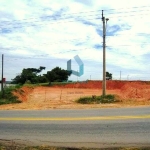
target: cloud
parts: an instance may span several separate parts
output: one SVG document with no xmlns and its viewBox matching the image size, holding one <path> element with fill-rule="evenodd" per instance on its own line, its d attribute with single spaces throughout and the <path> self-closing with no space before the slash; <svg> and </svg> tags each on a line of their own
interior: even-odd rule
<svg viewBox="0 0 150 150">
<path fill-rule="evenodd" d="M 102 28 L 101 11 L 103 8 L 105 17 L 110 19 L 107 23 L 106 50 L 106 54 L 107 70 L 113 74 L 115 79 L 119 79 L 119 75 L 120 71 L 124 72 L 124 78 L 125 80 L 129 74 L 132 79 L 148 79 L 147 68 L 145 64 L 148 64 L 150 47 L 149 43 L 150 31 L 150 22 L 146 17 L 150 13 L 149 9 L 150 5 L 150 0 L 141 1 L 134 2 L 134 1 L 125 0 L 121 1 L 117 0 L 112 1 L 108 0 L 98 0 L 92 1 L 88 0 L 84 1 L 78 0 L 35 0 L 37 1 L 29 0 L 0 0 L 1 5 L 0 8 L 0 54 L 4 54 L 5 58 L 5 77 L 9 80 L 15 77 L 16 73 L 20 73 L 23 68 L 34 67 L 38 68 L 40 64 L 46 67 L 46 71 L 50 70 L 56 66 L 59 66 L 65 69 L 67 60 L 78 54 L 82 60 L 85 66 L 85 74 L 79 80 L 85 80 L 92 75 L 92 79 L 102 79 L 102 61 L 103 57 L 102 44 L 102 38 L 103 32 Z M 72 75 L 69 79 L 76 80 L 76 77 Z M 146 74 L 141 74 L 146 71 Z M 74 66 L 76 68 L 75 63 Z"/>
<path fill-rule="evenodd" d="M 93 46 L 95 49 L 99 49 L 102 48 L 102 45 L 98 44 L 96 44 Z"/>
<path fill-rule="evenodd" d="M 75 0 L 75 2 L 78 2 L 82 4 L 90 6 L 94 4 L 93 3 L 91 0 L 81 1 L 83 0 Z"/>
<path fill-rule="evenodd" d="M 110 35 L 113 36 L 114 35 L 121 30 L 121 27 L 118 25 L 114 25 L 112 26 L 111 26 L 107 29 L 106 27 L 107 33 L 107 35 L 110 36 Z"/>
</svg>

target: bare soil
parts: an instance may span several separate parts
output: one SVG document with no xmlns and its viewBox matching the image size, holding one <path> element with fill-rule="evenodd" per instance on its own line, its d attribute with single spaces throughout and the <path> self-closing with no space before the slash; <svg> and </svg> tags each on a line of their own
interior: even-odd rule
<svg viewBox="0 0 150 150">
<path fill-rule="evenodd" d="M 21 89 L 14 93 L 14 95 L 18 96 L 22 103 L 16 104 L 1 105 L 0 108 L 1 110 L 6 109 L 56 109 L 63 109 L 68 108 L 66 109 L 81 108 L 94 108 L 115 107 L 128 107 L 146 105 L 150 105 L 150 82 L 144 81 L 115 81 L 111 80 L 113 81 L 107 81 L 107 94 L 114 94 L 119 96 L 120 102 L 115 103 L 111 104 L 77 104 L 76 101 L 80 97 L 96 95 L 101 95 L 102 93 L 102 81 L 93 81 L 83 82 L 71 83 L 64 85 L 54 86 L 52 87 L 40 86 L 32 88 L 23 86 Z"/>
</svg>

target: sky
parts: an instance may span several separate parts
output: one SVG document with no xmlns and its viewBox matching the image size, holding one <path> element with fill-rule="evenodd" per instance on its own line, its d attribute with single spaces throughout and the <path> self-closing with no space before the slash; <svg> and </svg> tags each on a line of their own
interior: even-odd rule
<svg viewBox="0 0 150 150">
<path fill-rule="evenodd" d="M 0 55 L 4 54 L 4 76 L 8 82 L 9 81 L 21 73 L 23 68 L 39 68 L 41 65 L 47 68 L 40 74 L 43 74 L 58 66 L 63 69 L 67 69 L 67 61 L 71 59 L 72 63 L 71 65 L 72 70 L 79 71 L 79 67 L 73 56 L 78 55 L 84 64 L 84 74 L 79 77 L 72 75 L 68 78 L 73 81 L 80 80 L 78 81 L 89 80 L 102 80 L 103 68 L 103 36 L 102 9 L 103 11 L 104 17 L 109 19 L 106 25 L 106 71 L 112 73 L 113 80 L 150 80 L 150 32 L 150 21 L 149 17 L 150 13 L 150 0 L 134 1 L 136 0 L 112 0 L 114 1 L 106 0 L 0 0 Z M 0 73 L 3 67 L 0 64 Z"/>
</svg>

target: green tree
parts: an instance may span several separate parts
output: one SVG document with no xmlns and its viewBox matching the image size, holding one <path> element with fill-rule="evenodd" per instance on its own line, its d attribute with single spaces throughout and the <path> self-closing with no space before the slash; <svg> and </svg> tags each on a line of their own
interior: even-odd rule
<svg viewBox="0 0 150 150">
<path fill-rule="evenodd" d="M 41 75 L 39 75 L 38 78 L 38 82 L 41 83 L 47 83 L 48 81 L 49 80 L 45 77 L 47 76 Z"/>
<path fill-rule="evenodd" d="M 112 74 L 108 72 L 106 72 L 106 80 L 112 80 Z"/>
<path fill-rule="evenodd" d="M 23 69 L 21 74 L 16 76 L 13 80 L 12 78 L 12 83 L 17 84 L 23 84 L 27 82 L 35 83 L 39 83 L 39 81 L 44 77 L 38 76 L 38 72 L 39 73 L 44 69 L 46 68 L 41 66 L 37 69 L 35 68 L 31 68 Z"/>
<path fill-rule="evenodd" d="M 67 81 L 69 76 L 71 75 L 71 72 L 68 71 L 60 68 L 61 67 L 56 67 L 50 71 L 47 72 L 46 76 L 50 83 L 56 81 L 54 82 L 58 82 Z"/>
</svg>

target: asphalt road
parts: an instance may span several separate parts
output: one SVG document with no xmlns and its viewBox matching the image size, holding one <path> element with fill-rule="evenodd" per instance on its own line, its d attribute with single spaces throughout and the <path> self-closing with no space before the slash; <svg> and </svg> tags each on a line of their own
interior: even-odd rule
<svg viewBox="0 0 150 150">
<path fill-rule="evenodd" d="M 138 147 L 149 146 L 150 148 L 150 107 L 143 107 L 139 108 L 128 108 L 94 109 L 88 109 L 80 110 L 82 109 L 70 110 L 26 110 L 0 110 L 0 140 L 12 140 L 16 142 L 24 142 L 28 144 L 35 145 L 67 146 L 82 147 L 107 147 L 134 146 Z"/>
</svg>

